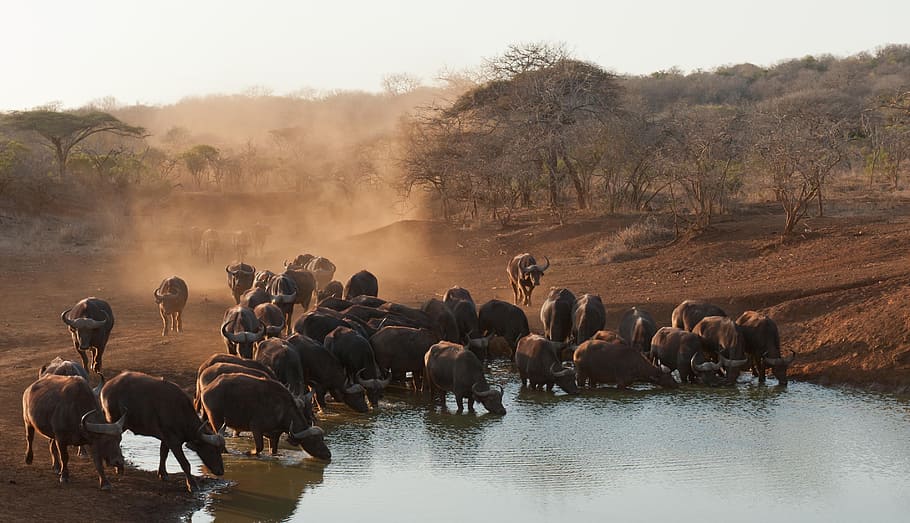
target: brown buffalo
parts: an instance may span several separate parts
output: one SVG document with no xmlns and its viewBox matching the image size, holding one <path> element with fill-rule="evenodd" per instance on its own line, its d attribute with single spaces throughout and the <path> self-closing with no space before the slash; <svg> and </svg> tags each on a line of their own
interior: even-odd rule
<svg viewBox="0 0 910 523">
<path fill-rule="evenodd" d="M 182 279 L 176 276 L 172 276 L 162 281 L 154 292 L 155 301 L 159 308 L 159 313 L 162 319 L 163 324 L 162 331 L 162 336 L 166 336 L 168 332 L 168 323 L 170 319 L 170 330 L 177 332 L 182 332 L 183 328 L 182 313 L 188 299 L 188 290 L 186 282 Z"/>
<path fill-rule="evenodd" d="M 531 294 L 535 286 L 540 285 L 540 279 L 551 264 L 546 256 L 546 264 L 542 266 L 538 264 L 532 255 L 528 253 L 524 253 L 515 256 L 509 263 L 507 267 L 507 272 L 514 295 L 514 303 L 517 305 L 531 306 Z"/>
<path fill-rule="evenodd" d="M 758 377 L 760 384 L 766 381 L 766 369 L 770 367 L 773 375 L 777 378 L 780 385 L 788 385 L 787 370 L 794 360 L 797 353 L 791 350 L 789 355 L 784 358 L 781 352 L 779 331 L 775 322 L 766 315 L 753 311 L 746 311 L 738 318 L 736 322 L 743 337 L 745 352 L 751 363 L 752 373 Z"/>
<path fill-rule="evenodd" d="M 102 371 L 102 357 L 112 329 L 114 325 L 114 317 L 110 305 L 104 300 L 94 297 L 90 297 L 82 300 L 74 306 L 61 314 L 61 319 L 67 326 L 71 333 L 74 347 L 80 355 L 84 368 L 89 369 L 87 352 L 92 351 L 92 361 L 91 370 L 100 375 Z"/>
<path fill-rule="evenodd" d="M 483 364 L 474 353 L 457 344 L 443 341 L 433 345 L 425 355 L 425 377 L 426 389 L 431 397 L 440 396 L 444 407 L 446 393 L 450 391 L 454 394 L 459 413 L 463 411 L 463 399 L 468 399 L 468 412 L 474 412 L 474 402 L 479 401 L 491 413 L 501 415 L 507 414 L 502 404 L 503 391 L 491 389 L 484 375 Z"/>
<path fill-rule="evenodd" d="M 599 383 L 615 384 L 618 389 L 624 389 L 636 382 L 647 382 L 656 384 L 666 388 L 675 388 L 679 386 L 672 376 L 669 368 L 657 366 L 648 361 L 644 355 L 624 344 L 595 340 L 590 340 L 580 345 L 573 355 L 579 387 L 587 386 L 594 387 Z"/>
</svg>

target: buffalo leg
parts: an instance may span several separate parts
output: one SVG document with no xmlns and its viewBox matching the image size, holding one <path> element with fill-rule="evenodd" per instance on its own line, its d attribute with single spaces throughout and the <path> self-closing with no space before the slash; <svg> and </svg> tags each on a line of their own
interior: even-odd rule
<svg viewBox="0 0 910 523">
<path fill-rule="evenodd" d="M 475 400 L 474 400 L 473 396 L 469 396 L 467 400 L 468 406 L 468 412 L 473 413 L 475 412 L 474 405 Z"/>
<path fill-rule="evenodd" d="M 76 349 L 80 356 L 82 360 L 83 366 L 86 370 L 89 370 L 90 368 L 88 361 L 88 357 L 85 350 L 81 349 L 77 346 L 76 345 Z"/>
<path fill-rule="evenodd" d="M 162 336 L 167 336 L 168 330 L 168 316 L 165 312 L 163 308 L 159 308 L 159 313 L 163 323 Z"/>
<path fill-rule="evenodd" d="M 59 455 L 60 463 L 60 482 L 62 483 L 67 482 L 69 478 L 68 461 L 69 460 L 68 451 L 65 445 L 60 444 L 58 440 L 53 440 L 54 446 L 56 449 L 56 454 Z M 96 455 L 98 453 L 92 453 Z"/>
<path fill-rule="evenodd" d="M 457 413 L 462 413 L 463 411 L 463 399 L 461 396 L 456 394 L 455 396 L 457 408 Z M 444 403 L 444 397 L 443 399 L 443 405 Z"/>
<path fill-rule="evenodd" d="M 263 450 L 264 446 L 263 434 L 258 431 L 253 431 L 253 437 L 255 445 L 255 449 L 252 451 L 248 451 L 248 455 L 256 455 L 256 456 L 260 455 Z"/>
<path fill-rule="evenodd" d="M 26 435 L 26 444 L 27 442 L 26 456 L 25 460 L 26 464 L 31 464 L 33 460 L 33 450 L 32 448 L 35 431 L 34 426 L 27 422 L 25 423 Z"/>
<path fill-rule="evenodd" d="M 191 467 L 182 449 L 182 442 L 176 441 L 170 441 L 169 449 L 174 455 L 184 472 L 186 485 L 188 492 L 194 492 L 197 488 L 197 484 L 192 475 Z M 164 467 L 164 461 L 162 461 L 161 467 Z M 164 443 L 161 444 L 164 448 Z"/>
<path fill-rule="evenodd" d="M 183 332 L 182 311 L 178 311 L 174 316 L 175 320 L 175 328 L 176 332 Z"/>
<path fill-rule="evenodd" d="M 103 355 L 102 351 L 97 348 L 92 348 L 93 361 L 92 365 L 92 369 L 95 373 L 100 375 L 102 372 L 102 355 Z"/>
<path fill-rule="evenodd" d="M 110 483 L 106 477 L 103 465 L 102 458 L 99 451 L 97 449 L 93 449 L 92 453 L 93 462 L 99 477 L 99 485 L 102 490 L 110 490 L 112 487 Z M 65 453 L 65 448 L 63 450 Z"/>
<path fill-rule="evenodd" d="M 49 451 L 51 456 L 52 462 L 52 468 L 55 473 L 60 474 L 61 470 L 60 460 L 56 444 L 56 440 L 52 439 L 49 442 Z"/>
<path fill-rule="evenodd" d="M 236 345 L 227 340 L 226 339 L 226 343 L 227 349 L 229 354 L 233 355 L 237 355 Z"/>
<path fill-rule="evenodd" d="M 157 476 L 163 481 L 168 481 L 168 474 L 166 468 L 166 463 L 167 457 L 169 453 L 169 448 L 166 443 L 162 441 L 160 444 L 160 456 L 159 467 L 157 472 Z"/>
<path fill-rule="evenodd" d="M 547 383 L 546 385 L 546 389 L 548 392 L 552 392 L 554 385 L 553 383 Z"/>
<path fill-rule="evenodd" d="M 280 433 L 277 434 L 271 435 L 268 436 L 270 448 L 271 455 L 278 455 L 278 444 L 279 446 Z"/>
</svg>

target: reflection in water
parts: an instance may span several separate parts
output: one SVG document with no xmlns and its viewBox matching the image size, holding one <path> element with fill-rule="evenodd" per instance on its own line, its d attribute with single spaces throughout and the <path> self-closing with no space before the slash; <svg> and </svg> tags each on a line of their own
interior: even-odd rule
<svg viewBox="0 0 910 523">
<path fill-rule="evenodd" d="M 684 387 L 674 392 L 643 386 L 629 392 L 603 388 L 576 396 L 521 390 L 506 366 L 493 367 L 494 381 L 504 384 L 507 415 L 455 414 L 450 394 L 448 411 L 430 407 L 429 401 L 400 390 L 389 390 L 379 412 L 361 416 L 339 409 L 322 419 L 334 460 L 328 464 L 309 459 L 301 451 L 283 447 L 280 459 L 228 456 L 225 478 L 237 484 L 215 495 L 194 519 L 202 521 L 281 520 L 349 520 L 367 515 L 374 521 L 461 521 L 468 520 L 541 521 L 590 516 L 598 520 L 643 521 L 665 518 L 676 520 L 817 521 L 905 521 L 910 505 L 910 448 L 905 444 L 910 433 L 910 401 L 904 398 L 825 388 L 793 381 L 787 389 L 744 382 L 733 388 Z M 147 457 L 125 452 L 134 461 L 157 463 L 157 441 L 153 441 Z M 237 454 L 252 446 L 247 438 L 228 439 Z M 133 438 L 126 438 L 124 447 L 136 446 Z"/>
</svg>

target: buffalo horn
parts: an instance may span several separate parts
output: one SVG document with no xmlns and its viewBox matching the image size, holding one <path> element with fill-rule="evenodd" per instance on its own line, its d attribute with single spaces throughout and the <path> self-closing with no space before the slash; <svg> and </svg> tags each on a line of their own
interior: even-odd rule
<svg viewBox="0 0 910 523">
<path fill-rule="evenodd" d="M 223 323 L 221 328 L 221 332 L 223 336 L 233 343 L 242 343 L 242 341 L 238 341 L 238 336 L 231 332 L 227 331 L 227 327 L 230 321 Z"/>
<path fill-rule="evenodd" d="M 698 372 L 713 372 L 717 371 L 720 367 L 720 365 L 716 363 L 708 361 L 700 364 L 695 363 L 695 359 L 697 358 L 698 354 L 692 356 L 690 361 L 690 365 L 692 369 Z"/>
<path fill-rule="evenodd" d="M 87 417 L 96 411 L 96 408 L 84 414 L 81 419 L 81 425 L 86 431 L 99 434 L 118 435 L 122 433 L 126 418 L 126 412 L 124 412 L 119 420 L 114 423 L 90 423 L 86 421 Z"/>
<path fill-rule="evenodd" d="M 302 431 L 297 433 L 292 433 L 293 437 L 299 440 L 313 437 L 324 436 L 324 431 L 319 426 L 313 425 Z"/>
<path fill-rule="evenodd" d="M 360 369 L 355 375 L 357 383 L 366 389 L 384 388 L 380 380 L 376 379 L 371 379 L 367 380 L 362 378 L 362 375 L 365 369 Z"/>
<path fill-rule="evenodd" d="M 773 366 L 779 366 L 783 365 L 787 366 L 791 365 L 794 360 L 796 355 L 795 351 L 790 350 L 790 354 L 788 357 L 780 358 L 770 358 L 764 357 L 763 360 L 766 365 Z"/>
<path fill-rule="evenodd" d="M 209 434 L 204 431 L 206 425 L 204 421 L 200 426 L 197 433 L 198 439 L 204 443 L 221 448 L 225 446 L 225 441 L 223 437 L 219 434 Z"/>
<path fill-rule="evenodd" d="M 559 378 L 574 374 L 575 370 L 571 368 L 563 367 L 559 362 L 554 362 L 550 369 L 551 373 L 554 378 Z"/>
<path fill-rule="evenodd" d="M 364 387 L 358 383 L 354 383 L 347 386 L 343 391 L 347 394 L 358 394 L 364 392 Z"/>
<path fill-rule="evenodd" d="M 101 391 L 105 382 L 104 376 L 99 374 L 100 378 L 99 384 L 94 388 L 93 389 L 93 393 L 96 397 L 100 396 Z"/>
<path fill-rule="evenodd" d="M 73 327 L 73 320 L 68 319 L 66 315 L 72 310 L 72 306 L 70 309 L 68 309 L 61 314 L 61 320 L 67 325 L 71 327 Z"/>
<path fill-rule="evenodd" d="M 742 367 L 748 363 L 748 359 L 737 360 L 727 359 L 723 355 L 719 355 L 719 361 L 721 366 L 731 369 Z"/>
<path fill-rule="evenodd" d="M 478 388 L 479 383 L 475 383 L 472 387 L 472 391 L 476 397 L 481 398 L 490 397 L 488 396 L 496 395 L 497 391 L 490 388 L 485 391 L 479 391 Z M 498 392 L 502 395 L 502 390 Z"/>
</svg>

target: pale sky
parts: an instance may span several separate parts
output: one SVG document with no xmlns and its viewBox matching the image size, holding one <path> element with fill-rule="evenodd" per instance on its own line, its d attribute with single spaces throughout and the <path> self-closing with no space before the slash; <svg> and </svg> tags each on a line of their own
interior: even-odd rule
<svg viewBox="0 0 910 523">
<path fill-rule="evenodd" d="M 104 0 L 9 0 L 2 3 L 3 22 L 0 31 L 0 110 L 27 109 L 57 100 L 70 109 L 110 95 L 125 104 L 169 104 L 185 96 L 238 93 L 257 85 L 281 95 L 305 88 L 380 90 L 384 74 L 408 72 L 430 84 L 441 70 L 473 68 L 504 51 L 509 44 L 534 41 L 562 42 L 580 59 L 589 60 L 619 74 L 644 74 L 676 66 L 686 71 L 744 62 L 768 66 L 784 59 L 828 53 L 841 57 L 891 43 L 910 43 L 910 0 L 865 0 L 846 8 L 838 1 L 632 0 L 623 2 L 564 0 L 462 0 L 447 2 L 408 0 L 364 1 Z"/>
</svg>

